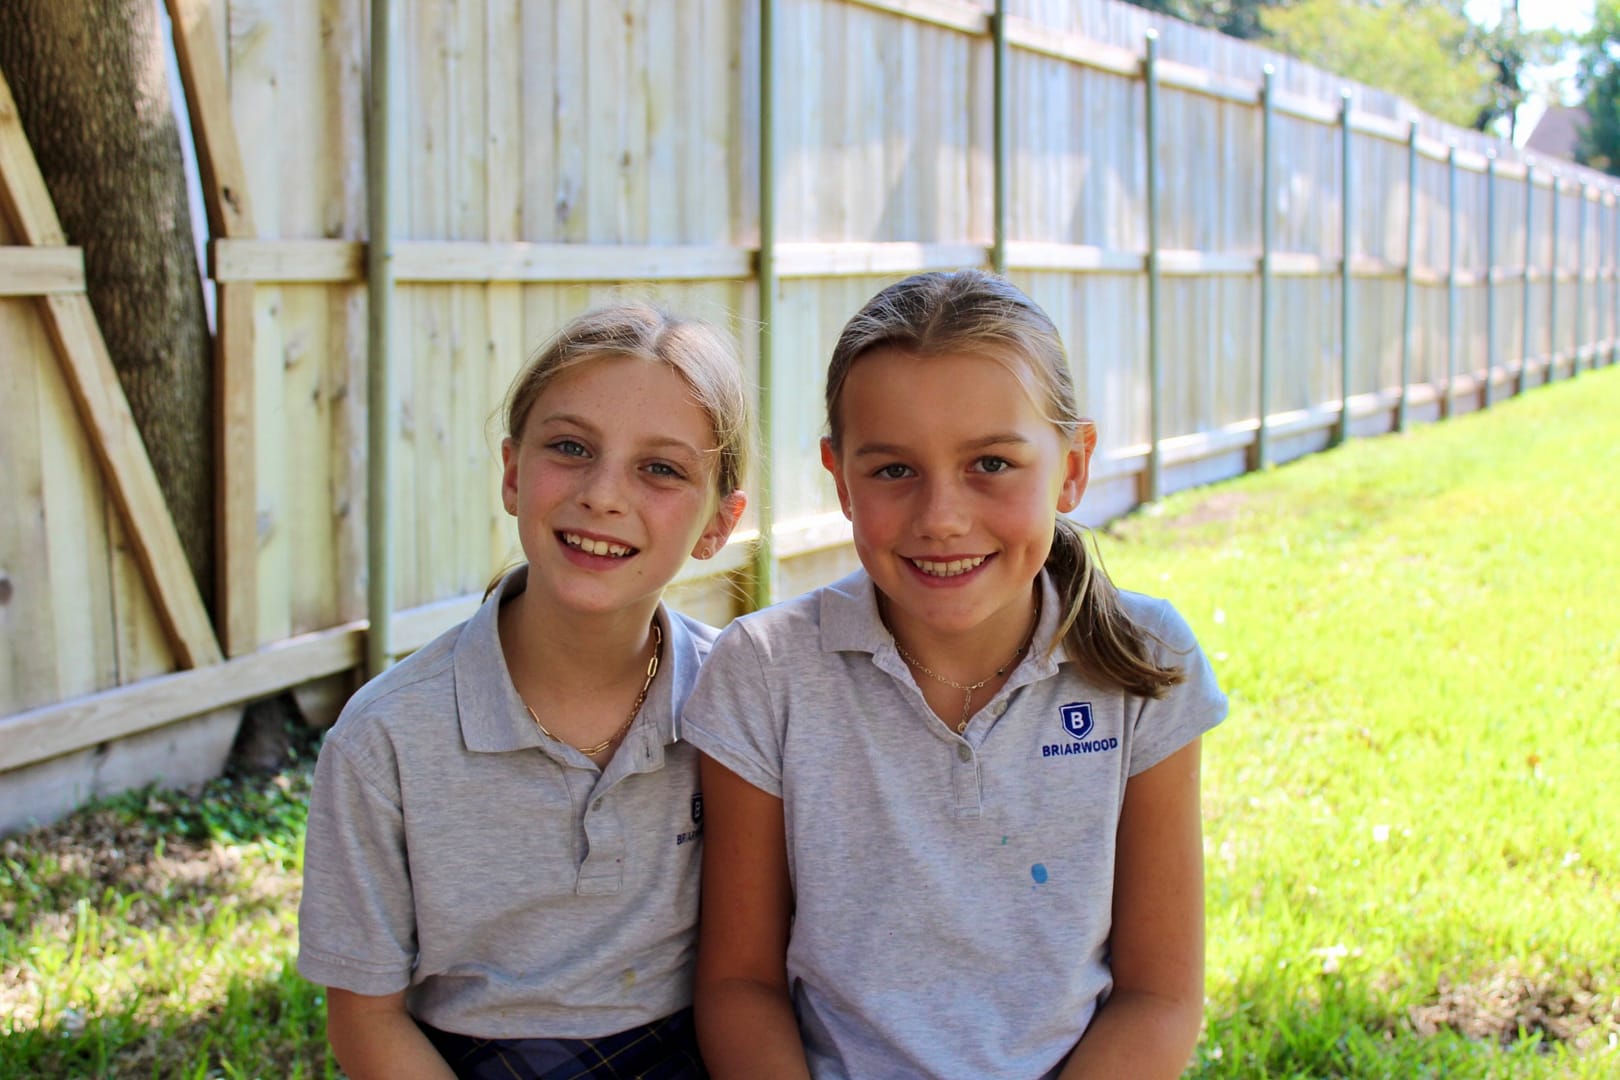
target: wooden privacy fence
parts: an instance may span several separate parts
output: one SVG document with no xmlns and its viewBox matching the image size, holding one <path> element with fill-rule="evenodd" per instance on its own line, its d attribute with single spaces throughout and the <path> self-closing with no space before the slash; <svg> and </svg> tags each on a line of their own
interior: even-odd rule
<svg viewBox="0 0 1620 1080">
<path fill-rule="evenodd" d="M 347 672 L 417 647 L 470 612 L 490 574 L 517 551 L 500 503 L 493 409 L 523 357 L 573 313 L 629 290 L 733 328 L 759 386 L 766 464 L 751 478 L 752 530 L 678 582 L 676 603 L 714 622 L 852 565 L 846 525 L 817 461 L 821 369 L 841 323 L 879 287 L 913 270 L 981 265 L 1003 270 L 1048 310 L 1067 340 L 1083 406 L 1099 420 L 1102 443 L 1082 517 L 1098 521 L 1167 491 L 1286 459 L 1349 437 L 1462 411 L 1616 358 L 1620 224 L 1614 180 L 1566 163 L 1530 163 L 1505 145 L 1416 116 L 1396 99 L 1190 27 L 1107 0 L 486 0 L 424 5 L 352 0 L 167 0 L 203 181 L 218 318 L 221 576 L 217 639 L 198 606 L 84 297 L 78 249 L 66 247 L 9 102 L 0 101 L 0 344 L 23 419 L 6 427 L 8 521 L 1 539 L 0 783 L 92 755 L 110 741 Z"/>
</svg>

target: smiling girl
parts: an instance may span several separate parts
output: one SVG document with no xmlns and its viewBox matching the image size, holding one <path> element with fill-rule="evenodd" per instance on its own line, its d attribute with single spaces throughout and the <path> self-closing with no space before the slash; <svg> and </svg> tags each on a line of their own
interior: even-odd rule
<svg viewBox="0 0 1620 1080">
<path fill-rule="evenodd" d="M 1203 911 L 1198 739 L 1224 717 L 1226 703 L 1187 625 L 1166 602 L 1116 589 L 1092 560 L 1068 514 L 1081 501 L 1096 433 L 1078 413 L 1063 344 L 1046 314 L 1003 278 L 964 271 L 916 275 L 881 292 L 843 330 L 826 377 L 829 435 L 821 446 L 864 570 L 802 598 L 738 621 L 722 635 L 687 706 L 688 737 L 702 750 L 707 823 L 696 1011 L 704 1054 L 715 1077 L 1177 1077 L 1190 1057 L 1202 1017 Z"/>
<path fill-rule="evenodd" d="M 328 1038 L 349 1077 L 701 1077 L 690 1015 L 702 808 L 695 750 L 680 740 L 679 713 L 717 631 L 662 607 L 660 595 L 688 557 L 709 558 L 724 545 L 745 504 L 740 488 L 749 440 L 746 391 L 733 350 L 716 331 L 640 304 L 587 313 L 569 325 L 520 372 L 508 397 L 501 491 L 505 510 L 514 516 L 526 563 L 502 576 L 475 615 L 370 683 L 352 699 L 322 746 L 310 810 L 300 920 L 300 972 L 329 987 Z"/>
</svg>

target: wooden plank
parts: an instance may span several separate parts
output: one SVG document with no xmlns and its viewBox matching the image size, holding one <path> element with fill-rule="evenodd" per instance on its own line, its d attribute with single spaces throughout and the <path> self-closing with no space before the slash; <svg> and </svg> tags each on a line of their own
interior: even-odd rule
<svg viewBox="0 0 1620 1080">
<path fill-rule="evenodd" d="M 150 678 L 134 684 L 0 718 L 0 771 L 10 770 L 225 707 L 273 694 L 289 687 L 358 666 L 363 656 L 363 624 L 351 624 L 284 641 L 262 650 L 196 670 Z"/>
<path fill-rule="evenodd" d="M 0 646 L 0 714 L 59 699 L 65 693 L 84 692 L 59 677 L 58 662 L 64 655 L 82 660 L 91 650 L 71 636 L 82 632 L 76 616 L 88 606 L 83 582 L 76 580 L 83 567 L 57 566 L 49 555 L 57 532 L 49 501 L 85 497 L 74 483 L 50 484 L 51 466 L 72 468 L 71 455 L 47 443 L 46 434 L 52 422 L 49 394 L 38 384 L 50 381 L 48 351 L 30 303 L 0 299 L 0 338 L 8 347 L 0 353 L 0 377 L 6 388 L 6 419 L 0 426 L 0 501 L 8 508 L 0 518 Z M 72 529 L 64 540 L 82 545 L 90 542 L 86 529 Z M 53 588 L 53 570 L 72 588 Z M 86 462 L 93 486 L 94 465 Z"/>
<path fill-rule="evenodd" d="M 1223 275 L 1253 275 L 1258 273 L 1258 256 L 1240 253 L 1229 253 L 1188 250 L 1166 249 L 1160 251 L 1160 269 L 1165 274 L 1186 276 Z"/>
<path fill-rule="evenodd" d="M 1351 261 L 1352 275 L 1359 278 L 1400 278 L 1404 273 L 1404 263 L 1370 255 L 1354 254 Z"/>
<path fill-rule="evenodd" d="M 987 13 L 978 4 L 961 0 L 845 0 L 850 4 L 974 35 L 987 35 L 989 30 Z"/>
<path fill-rule="evenodd" d="M 827 277 L 892 274 L 901 275 L 927 270 L 960 268 L 966 266 L 982 267 L 988 265 L 988 252 L 984 246 L 968 244 L 924 244 L 901 242 L 878 242 L 874 243 L 785 243 L 777 245 L 777 274 L 782 278 Z"/>
<path fill-rule="evenodd" d="M 1334 257 L 1323 256 L 1300 252 L 1276 252 L 1271 257 L 1272 272 L 1279 277 L 1313 277 L 1337 274 L 1339 270 L 1340 260 Z"/>
<path fill-rule="evenodd" d="M 1063 60 L 1129 78 L 1138 77 L 1143 62 L 1133 50 L 1100 42 L 1082 35 L 1051 29 L 1028 19 L 1008 16 L 1006 36 L 1009 46 Z"/>
<path fill-rule="evenodd" d="M 226 655 L 241 655 L 257 646 L 258 549 L 256 444 L 257 430 L 255 375 L 255 289 L 252 284 L 226 283 L 216 287 L 215 375 L 218 406 L 216 496 L 218 518 L 216 594 L 223 649 Z"/>
<path fill-rule="evenodd" d="M 1311 98 L 1304 97 L 1279 90 L 1275 96 L 1274 111 L 1278 114 L 1322 125 L 1336 125 L 1339 121 L 1339 105 Z"/>
<path fill-rule="evenodd" d="M 216 441 L 217 556 L 215 591 L 223 650 L 228 656 L 247 652 L 257 645 L 258 563 L 255 375 L 255 290 L 250 283 L 227 283 L 216 287 L 216 331 L 213 344 L 219 411 Z M 232 97 L 210 0 L 166 0 L 174 30 L 175 44 L 199 161 L 205 207 L 213 242 L 256 235 L 244 163 L 231 110 Z"/>
<path fill-rule="evenodd" d="M 753 252 L 743 248 L 691 245 L 485 243 L 478 242 L 416 243 L 396 244 L 396 279 L 403 282 L 549 282 L 688 281 L 714 279 L 740 279 L 752 276 Z"/>
<path fill-rule="evenodd" d="M 751 276 L 754 255 L 751 249 L 711 245 L 536 244 L 516 242 L 443 241 L 395 241 L 395 275 L 398 282 L 537 283 L 745 279 Z M 258 241 L 217 241 L 210 246 L 213 278 L 220 282 L 299 283 L 364 281 L 364 242 L 339 240 Z"/>
<path fill-rule="evenodd" d="M 1170 60 L 1156 60 L 1155 72 L 1162 85 L 1214 99 L 1255 106 L 1259 100 L 1260 86 L 1257 82 L 1227 77 L 1206 69 Z"/>
<path fill-rule="evenodd" d="M 347 240 L 215 240 L 209 244 L 210 276 L 217 282 L 293 283 L 300 282 L 348 282 L 365 280 L 365 246 L 363 242 Z"/>
<path fill-rule="evenodd" d="M 1352 111 L 1350 126 L 1354 133 L 1366 135 L 1385 140 L 1392 143 L 1405 144 L 1409 136 L 1410 120 L 1396 119 L 1378 114 L 1361 111 Z"/>
<path fill-rule="evenodd" d="M 186 97 L 210 234 L 214 237 L 250 237 L 256 234 L 248 194 L 248 183 L 230 111 L 229 87 L 220 58 L 219 36 L 214 23 L 211 0 L 165 0 L 171 21 L 179 72 Z"/>
<path fill-rule="evenodd" d="M 221 653 L 152 468 L 86 296 L 53 296 L 37 301 L 48 332 L 62 362 L 69 388 L 87 431 L 165 628 L 165 633 L 183 666 L 193 667 L 218 661 Z"/>
<path fill-rule="evenodd" d="M 85 282 L 82 247 L 28 247 L 7 245 L 0 247 L 0 296 L 33 296 L 81 293 L 85 291 Z"/>
<path fill-rule="evenodd" d="M 1145 265 L 1145 255 L 1140 252 L 1113 250 L 1087 245 L 1034 242 L 1012 242 L 1007 245 L 1008 268 L 1026 271 L 1058 271 L 1120 273 L 1141 273 Z"/>
</svg>

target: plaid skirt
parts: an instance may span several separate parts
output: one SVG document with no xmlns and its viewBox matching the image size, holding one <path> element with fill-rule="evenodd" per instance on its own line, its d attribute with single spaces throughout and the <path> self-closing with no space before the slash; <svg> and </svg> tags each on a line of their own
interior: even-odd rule
<svg viewBox="0 0 1620 1080">
<path fill-rule="evenodd" d="M 699 1053 L 690 1007 L 658 1021 L 607 1036 L 584 1039 L 486 1039 L 442 1031 L 417 1020 L 417 1024 L 461 1080 L 707 1080 Z"/>
</svg>

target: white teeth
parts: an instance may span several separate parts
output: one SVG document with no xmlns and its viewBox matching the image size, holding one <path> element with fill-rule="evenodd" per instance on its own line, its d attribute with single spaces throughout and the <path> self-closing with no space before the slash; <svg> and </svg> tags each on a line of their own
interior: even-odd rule
<svg viewBox="0 0 1620 1080">
<path fill-rule="evenodd" d="M 985 557 L 981 556 L 967 559 L 954 560 L 947 562 L 939 562 L 917 559 L 911 560 L 912 564 L 924 573 L 934 576 L 947 577 L 956 576 L 975 569 L 985 561 Z"/>
<path fill-rule="evenodd" d="M 632 549 L 626 546 L 605 541 L 597 540 L 570 533 L 563 533 L 563 539 L 568 545 L 590 554 L 601 556 L 623 557 L 631 553 Z"/>
</svg>

